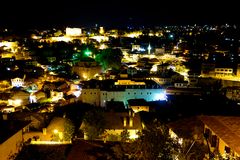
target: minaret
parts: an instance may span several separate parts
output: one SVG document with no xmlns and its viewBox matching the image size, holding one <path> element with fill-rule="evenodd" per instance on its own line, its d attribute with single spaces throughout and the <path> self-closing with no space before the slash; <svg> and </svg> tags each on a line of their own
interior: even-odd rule
<svg viewBox="0 0 240 160">
<path fill-rule="evenodd" d="M 151 49 L 150 42 L 147 49 L 148 49 L 148 54 L 151 54 Z"/>
</svg>

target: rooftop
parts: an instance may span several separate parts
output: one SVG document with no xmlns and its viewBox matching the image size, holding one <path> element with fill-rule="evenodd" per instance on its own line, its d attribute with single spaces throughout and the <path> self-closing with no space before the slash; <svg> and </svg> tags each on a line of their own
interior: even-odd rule
<svg viewBox="0 0 240 160">
<path fill-rule="evenodd" d="M 128 125 L 126 125 L 124 128 L 124 124 L 123 122 L 124 117 L 126 117 L 127 123 L 128 124 L 129 124 L 129 118 L 130 120 L 129 113 L 127 112 L 118 113 L 114 112 L 106 112 L 108 113 L 104 113 L 104 117 L 105 117 L 106 124 L 105 128 L 108 129 L 125 129 L 123 128 L 130 129 L 142 129 L 141 118 L 140 120 L 140 115 L 135 113 L 133 117 L 133 126 L 131 127 Z"/>
<path fill-rule="evenodd" d="M 240 145 L 239 147 L 240 141 L 240 117 L 226 116 L 200 116 L 201 121 L 206 125 L 220 138 L 234 151 L 238 154 L 240 155 Z"/>
</svg>

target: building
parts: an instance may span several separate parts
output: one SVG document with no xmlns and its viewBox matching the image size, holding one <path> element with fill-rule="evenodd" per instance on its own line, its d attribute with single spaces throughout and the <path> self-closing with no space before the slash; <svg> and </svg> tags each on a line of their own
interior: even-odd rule
<svg viewBox="0 0 240 160">
<path fill-rule="evenodd" d="M 82 34 L 82 29 L 80 28 L 71 28 L 67 27 L 66 30 L 66 36 L 72 37 L 81 36 Z"/>
<path fill-rule="evenodd" d="M 129 99 L 128 102 L 128 108 L 131 109 L 136 113 L 142 111 L 149 112 L 149 106 L 147 102 L 145 101 L 147 100 L 141 99 Z"/>
<path fill-rule="evenodd" d="M 23 87 L 24 83 L 24 79 L 26 78 L 21 78 L 17 77 L 13 79 L 11 79 L 12 88 L 13 87 Z"/>
<path fill-rule="evenodd" d="M 107 101 L 120 101 L 124 102 L 125 106 L 127 106 L 127 100 L 132 99 L 144 99 L 147 101 L 151 101 L 166 100 L 165 91 L 164 89 L 155 82 L 151 80 L 141 81 L 143 82 L 137 82 L 129 80 L 120 80 L 116 82 L 108 80 L 105 81 L 99 81 L 93 82 L 92 86 L 87 84 L 83 86 L 82 91 L 80 96 L 80 100 L 85 103 L 88 103 L 96 106 L 100 106 L 105 107 Z"/>
<path fill-rule="evenodd" d="M 228 87 L 224 88 L 225 90 L 225 96 L 229 99 L 235 101 L 240 101 L 240 87 L 238 86 L 231 86 L 233 87 Z"/>
<path fill-rule="evenodd" d="M 101 66 L 97 64 L 98 63 L 92 60 L 90 58 L 89 61 L 82 62 L 78 62 L 74 67 L 73 65 L 72 71 L 78 75 L 79 75 L 80 78 L 84 80 L 88 80 L 93 78 L 98 74 L 100 74 L 102 70 Z"/>
<path fill-rule="evenodd" d="M 215 68 L 215 75 L 216 77 L 220 77 L 233 76 L 233 69 L 231 68 Z"/>
<path fill-rule="evenodd" d="M 240 117 L 220 116 L 200 116 L 201 121 L 204 123 L 204 134 L 208 142 L 210 149 L 212 152 L 216 150 L 217 151 L 225 158 L 230 157 L 240 157 L 240 145 L 239 147 L 240 141 Z"/>
<path fill-rule="evenodd" d="M 21 151 L 22 145 L 24 141 L 23 134 L 28 131 L 28 126 L 30 122 L 28 121 L 16 121 L 4 120 L 0 120 L 0 143 L 0 159 L 3 160 L 7 160 L 11 158 L 14 158 L 18 152 L 19 153 Z"/>
<path fill-rule="evenodd" d="M 121 141 L 121 136 L 122 132 L 126 131 L 129 132 L 129 138 L 131 139 L 135 139 L 139 136 L 138 135 L 137 133 L 143 129 L 143 125 L 140 118 L 140 115 L 135 113 L 131 111 L 127 112 L 106 112 L 104 113 L 105 123 L 105 129 L 104 127 L 105 132 L 99 137 L 102 137 L 103 140 L 112 141 Z M 86 140 L 88 139 L 87 135 L 88 134 L 84 132 L 85 123 L 84 125 L 84 121 L 79 128 L 82 129 L 84 133 L 84 139 Z"/>
<path fill-rule="evenodd" d="M 204 93 L 203 92 L 201 88 L 193 87 L 186 87 L 188 88 L 180 87 L 168 87 L 166 90 L 166 95 L 187 95 L 200 96 Z"/>
</svg>

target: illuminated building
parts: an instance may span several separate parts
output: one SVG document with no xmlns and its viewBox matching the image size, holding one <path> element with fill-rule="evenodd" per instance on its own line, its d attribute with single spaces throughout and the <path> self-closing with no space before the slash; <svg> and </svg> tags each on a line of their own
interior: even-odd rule
<svg viewBox="0 0 240 160">
<path fill-rule="evenodd" d="M 1 127 L 0 133 L 1 137 L 0 135 L 0 159 L 3 160 L 8 160 L 9 158 L 9 156 L 13 156 L 21 151 L 22 147 L 23 142 L 24 144 L 23 134 L 28 130 L 30 122 L 22 121 L 17 121 L 4 120 L 0 121 L 0 129 Z"/>
<path fill-rule="evenodd" d="M 83 87 L 82 92 L 80 98 L 84 103 L 89 103 L 94 105 L 99 106 L 105 107 L 107 101 L 112 101 L 110 100 L 119 101 L 123 101 L 126 107 L 127 105 L 127 100 L 132 99 L 144 99 L 147 101 L 156 101 L 163 100 L 165 101 L 167 97 L 166 98 L 165 90 L 158 85 L 153 81 L 136 82 L 128 80 L 122 80 L 124 81 L 113 82 L 109 82 L 110 87 L 101 87 L 101 84 L 97 84 L 98 88 L 94 87 L 88 86 Z M 101 83 L 103 82 L 101 81 L 97 81 Z"/>
<path fill-rule="evenodd" d="M 71 28 L 67 27 L 66 30 L 66 36 L 72 37 L 73 36 L 74 37 L 83 35 L 82 34 L 82 29 L 80 28 Z"/>
<path fill-rule="evenodd" d="M 201 121 L 204 123 L 204 134 L 210 148 L 211 152 L 218 151 L 223 158 L 230 159 L 234 158 L 238 159 L 240 156 L 240 150 L 239 146 L 240 142 L 239 136 L 240 138 L 240 128 L 239 130 L 240 119 L 239 117 L 219 116 L 200 116 Z"/>
<path fill-rule="evenodd" d="M 130 139 L 134 139 L 138 138 L 138 132 L 142 130 L 143 129 L 143 125 L 141 121 L 140 115 L 136 113 L 130 111 L 128 112 L 120 112 L 122 113 L 110 112 L 104 113 L 105 125 L 104 130 L 105 128 L 105 132 L 100 136 L 105 141 L 121 141 L 122 137 L 121 138 L 121 133 L 126 130 L 128 133 L 129 131 L 129 137 Z M 88 135 L 84 129 L 85 126 L 86 128 L 86 124 L 83 122 L 80 127 L 81 131 L 82 129 L 84 133 L 84 139 L 86 140 L 88 139 Z M 113 134 L 115 138 L 113 139 L 112 140 L 112 136 Z"/>
<path fill-rule="evenodd" d="M 23 87 L 24 83 L 24 78 L 17 78 L 19 77 L 12 79 L 11 80 L 12 87 Z"/>
<path fill-rule="evenodd" d="M 103 27 L 100 27 L 99 32 L 100 34 L 104 34 L 105 32 Z"/>
<path fill-rule="evenodd" d="M 128 108 L 131 108 L 135 113 L 143 111 L 148 112 L 149 112 L 149 106 L 145 100 L 143 99 L 129 99 L 128 102 Z"/>
<path fill-rule="evenodd" d="M 17 52 L 18 47 L 18 43 L 17 42 L 13 42 L 4 41 L 0 42 L 0 47 L 3 47 L 4 50 L 9 50 L 14 53 Z"/>
</svg>

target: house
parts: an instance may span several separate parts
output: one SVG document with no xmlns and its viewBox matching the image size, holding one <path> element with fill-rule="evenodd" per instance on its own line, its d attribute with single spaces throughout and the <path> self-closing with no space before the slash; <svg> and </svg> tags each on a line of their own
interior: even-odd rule
<svg viewBox="0 0 240 160">
<path fill-rule="evenodd" d="M 203 92 L 201 88 L 193 87 L 184 88 L 174 87 L 167 87 L 166 91 L 166 95 L 187 95 L 200 96 L 204 93 Z"/>
<path fill-rule="evenodd" d="M 211 151 L 218 151 L 224 158 L 231 157 L 240 157 L 240 117 L 228 116 L 200 116 L 201 121 L 204 123 L 204 134 L 206 138 L 209 145 Z"/>
<path fill-rule="evenodd" d="M 8 100 L 8 105 L 12 105 L 12 106 L 16 107 L 29 104 L 29 99 L 30 95 L 27 91 L 23 90 L 22 90 L 16 89 L 18 90 L 12 90 L 12 95 Z"/>
<path fill-rule="evenodd" d="M 11 79 L 11 83 L 12 87 L 23 87 L 24 83 L 24 80 L 25 78 L 16 77 L 16 78 Z"/>
<path fill-rule="evenodd" d="M 23 134 L 28 131 L 28 126 L 30 123 L 30 121 L 20 121 L 4 120 L 0 120 L 0 143 L 0 159 L 3 160 L 7 160 L 11 157 L 15 157 L 15 155 L 21 151 L 21 149 L 22 145 L 25 140 L 23 137 Z"/>
<path fill-rule="evenodd" d="M 33 97 L 31 98 L 37 102 L 41 100 L 48 98 L 47 97 L 46 93 L 41 90 L 38 91 L 30 95 L 32 96 L 29 97 Z"/>
<path fill-rule="evenodd" d="M 60 92 L 56 90 L 52 91 L 54 90 L 50 91 L 50 97 L 52 100 L 52 102 L 58 102 L 58 101 L 63 99 L 63 92 Z"/>
<path fill-rule="evenodd" d="M 30 121 L 29 127 L 30 131 L 32 129 L 37 130 L 35 129 L 40 130 L 44 127 L 44 126 L 46 118 L 46 116 L 42 114 L 38 113 L 28 112 L 20 112 L 16 113 L 12 113 L 9 117 L 9 119 L 16 120 L 21 120 Z"/>
<path fill-rule="evenodd" d="M 42 128 L 42 131 L 35 131 L 29 132 L 24 135 L 24 139 L 31 139 L 31 144 L 68 144 L 72 142 L 64 139 L 64 128 L 65 126 L 68 122 L 66 118 L 58 117 L 54 117 L 50 122 L 48 126 L 46 128 Z"/>
<path fill-rule="evenodd" d="M 229 99 L 231 100 L 238 101 L 240 100 L 240 87 L 236 86 L 231 86 L 233 87 L 228 87 L 224 88 L 225 92 L 225 96 Z"/>
<path fill-rule="evenodd" d="M 128 108 L 131 109 L 136 113 L 142 111 L 150 112 L 149 111 L 149 106 L 146 100 L 144 99 L 129 99 L 128 102 Z"/>
<path fill-rule="evenodd" d="M 129 134 L 129 138 L 132 139 L 136 139 L 138 136 L 138 132 L 139 132 L 143 129 L 143 125 L 139 114 L 131 111 L 127 112 L 106 112 L 104 113 L 105 123 L 105 129 L 104 127 L 105 132 L 99 137 L 102 137 L 102 140 L 111 141 L 120 141 L 121 139 L 121 133 L 125 131 L 127 131 Z M 80 127 L 81 131 L 82 129 L 84 133 L 84 139 L 86 140 L 89 138 L 83 129 L 85 125 L 84 122 L 83 122 Z"/>
</svg>

